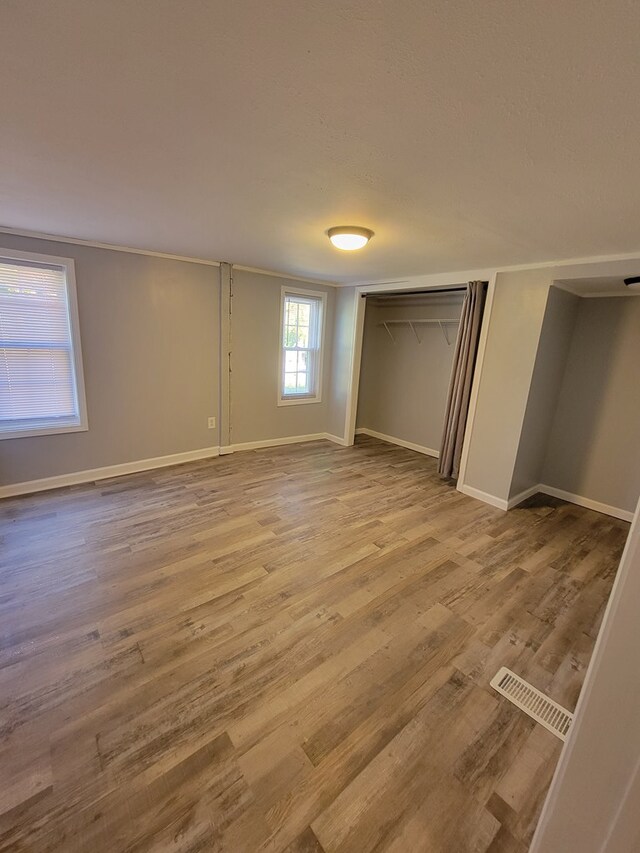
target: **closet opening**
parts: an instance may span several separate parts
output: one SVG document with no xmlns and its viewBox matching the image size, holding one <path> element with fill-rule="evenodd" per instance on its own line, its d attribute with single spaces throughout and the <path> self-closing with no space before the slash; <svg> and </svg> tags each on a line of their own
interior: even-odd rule
<svg viewBox="0 0 640 853">
<path fill-rule="evenodd" d="M 640 360 L 640 293 L 624 286 L 623 278 L 557 280 L 549 291 L 510 492 L 510 500 L 516 504 L 537 491 L 628 521 L 632 518 L 640 491 L 640 458 L 636 451 L 640 438 L 640 400 L 634 368 Z"/>
<path fill-rule="evenodd" d="M 466 285 L 422 290 L 366 294 L 366 301 L 355 427 L 356 435 L 366 435 L 437 458 L 442 439 L 449 387 L 463 302 L 467 291 Z"/>
</svg>

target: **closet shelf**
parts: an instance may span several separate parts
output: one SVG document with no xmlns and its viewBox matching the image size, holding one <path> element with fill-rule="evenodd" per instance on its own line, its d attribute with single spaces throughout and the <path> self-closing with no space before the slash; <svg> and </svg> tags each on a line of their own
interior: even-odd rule
<svg viewBox="0 0 640 853">
<path fill-rule="evenodd" d="M 389 320 L 381 322 L 377 325 L 384 327 L 392 341 L 395 345 L 395 340 L 389 326 L 396 325 L 406 325 L 410 326 L 415 336 L 418 343 L 422 342 L 415 327 L 419 325 L 439 325 L 442 332 L 448 345 L 451 343 L 449 337 L 446 326 L 451 325 L 459 325 L 459 319 L 444 319 L 407 319 Z"/>
</svg>

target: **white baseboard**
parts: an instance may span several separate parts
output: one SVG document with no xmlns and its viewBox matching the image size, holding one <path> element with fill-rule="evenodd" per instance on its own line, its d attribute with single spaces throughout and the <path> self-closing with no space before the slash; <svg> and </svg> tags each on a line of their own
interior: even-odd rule
<svg viewBox="0 0 640 853">
<path fill-rule="evenodd" d="M 500 508 L 511 509 L 536 494 L 545 494 L 622 520 L 633 521 L 633 512 L 619 508 L 550 486 L 543 484 L 537 484 L 510 498 L 507 502 L 469 487 L 463 487 L 461 491 Z"/>
<path fill-rule="evenodd" d="M 323 437 L 327 440 L 342 446 L 351 446 L 349 442 L 343 437 L 338 436 L 329 433 L 325 433 Z"/>
<path fill-rule="evenodd" d="M 497 508 L 505 511 L 509 509 L 508 501 L 469 486 L 463 484 L 462 486 L 458 486 L 459 491 L 466 495 L 481 501 Z"/>
<path fill-rule="evenodd" d="M 35 480 L 0 486 L 0 499 L 102 480 L 214 457 L 239 451 L 256 449 L 322 440 L 328 440 L 342 446 L 349 446 L 344 438 L 327 433 L 317 433 L 241 443 L 222 448 L 212 447 L 92 469 Z M 457 487 L 462 493 L 505 511 L 511 509 L 535 494 L 543 493 L 628 522 L 633 520 L 634 513 L 550 486 L 538 484 L 506 500 L 463 484 Z M 364 428 L 357 428 L 355 434 L 365 434 L 428 455 L 437 457 L 437 451 Z"/>
<path fill-rule="evenodd" d="M 541 484 L 536 487 L 537 491 L 575 504 L 622 520 L 631 522 L 634 516 L 633 512 L 622 509 L 553 487 Z"/>
<path fill-rule="evenodd" d="M 319 433 L 268 439 L 256 441 L 237 443 L 221 448 L 221 454 L 224 455 L 230 453 L 294 444 L 328 439 L 332 440 L 328 434 L 324 433 Z"/>
<path fill-rule="evenodd" d="M 234 444 L 229 446 L 204 448 L 203 449 L 98 468 L 13 484 L 0 487 L 0 499 L 102 480 L 129 474 L 210 458 L 242 451 L 321 440 L 328 440 L 346 447 L 347 443 L 343 438 L 326 433 L 318 433 Z"/>
<path fill-rule="evenodd" d="M 108 466 L 19 483 L 4 486 L 0 486 L 0 498 L 4 498 L 97 481 L 134 473 L 215 457 L 219 456 L 219 447 L 211 447 L 201 449 Z"/>
<path fill-rule="evenodd" d="M 367 435 L 389 443 L 397 445 L 431 457 L 439 458 L 439 451 L 411 442 L 366 428 L 356 428 L 355 433 Z"/>
<path fill-rule="evenodd" d="M 508 499 L 508 509 L 511 509 L 523 502 L 534 495 L 542 491 L 543 487 L 539 485 L 535 485 Z"/>
</svg>

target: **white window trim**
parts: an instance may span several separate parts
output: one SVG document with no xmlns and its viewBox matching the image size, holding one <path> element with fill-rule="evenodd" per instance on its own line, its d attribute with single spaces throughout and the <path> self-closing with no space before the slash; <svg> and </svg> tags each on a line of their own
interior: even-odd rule
<svg viewBox="0 0 640 853">
<path fill-rule="evenodd" d="M 0 431 L 0 440 L 88 431 L 88 423 L 78 310 L 74 259 L 71 258 L 0 248 L 0 262 L 13 260 L 28 261 L 59 268 L 64 270 L 66 282 L 72 347 L 73 351 L 73 367 L 79 413 L 80 423 L 76 425 L 44 428 L 22 429 L 10 431 Z"/>
<path fill-rule="evenodd" d="M 278 371 L 277 394 L 277 405 L 281 407 L 320 403 L 322 399 L 322 384 L 324 353 L 327 293 L 323 291 L 301 289 L 282 285 L 281 289 L 278 351 Z M 284 348 L 283 344 L 284 330 L 284 307 L 286 295 L 296 295 L 320 299 L 320 308 L 319 355 L 317 362 L 316 393 L 312 395 L 290 395 L 284 396 L 282 387 L 284 363 Z"/>
</svg>

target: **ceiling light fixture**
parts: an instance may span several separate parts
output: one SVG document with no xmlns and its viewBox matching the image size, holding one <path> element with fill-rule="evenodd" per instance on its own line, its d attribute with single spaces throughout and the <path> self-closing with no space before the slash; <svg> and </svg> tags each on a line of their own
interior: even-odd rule
<svg viewBox="0 0 640 853">
<path fill-rule="evenodd" d="M 365 246 L 374 234 L 373 231 L 367 228 L 355 226 L 337 226 L 329 229 L 327 233 L 329 238 L 333 245 L 342 250 L 351 251 L 359 249 Z"/>
</svg>

